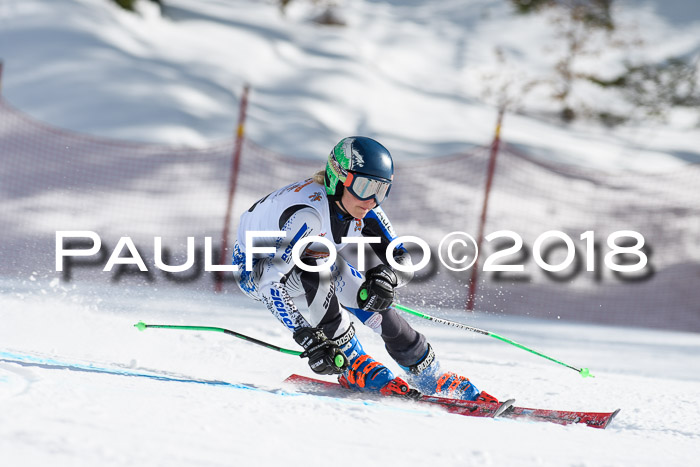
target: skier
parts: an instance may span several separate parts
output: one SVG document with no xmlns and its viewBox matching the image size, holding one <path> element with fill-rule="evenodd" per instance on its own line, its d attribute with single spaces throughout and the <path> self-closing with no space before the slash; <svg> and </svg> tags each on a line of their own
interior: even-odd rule
<svg viewBox="0 0 700 467">
<path fill-rule="evenodd" d="M 414 274 L 392 269 L 385 256 L 387 246 L 396 237 L 390 222 L 380 206 L 389 194 L 394 174 L 393 160 L 388 150 L 375 140 L 365 137 L 348 137 L 340 141 L 330 153 L 326 167 L 311 178 L 292 184 L 273 192 L 256 202 L 240 219 L 237 242 L 234 246 L 233 261 L 239 268 L 235 274 L 239 286 L 246 295 L 263 302 L 274 316 L 292 331 L 295 341 L 303 347 L 311 369 L 318 374 L 340 374 L 339 381 L 345 388 L 408 396 L 415 395 L 409 384 L 426 394 L 439 394 L 458 399 L 498 402 L 496 398 L 478 390 L 467 378 L 442 370 L 431 346 L 423 335 L 412 328 L 391 306 L 397 288 L 406 285 Z M 328 269 L 317 272 L 306 271 L 292 262 L 292 249 L 297 242 L 308 236 L 322 236 L 333 243 L 338 253 L 335 263 Z M 389 369 L 366 353 L 355 333 L 348 311 L 382 337 L 388 353 L 406 373 L 408 384 Z M 382 263 L 363 274 L 350 264 L 350 254 L 342 255 L 348 244 L 341 242 L 342 237 L 380 237 L 381 242 L 369 244 Z M 286 236 L 268 239 L 255 238 L 255 247 L 272 246 L 274 253 L 253 255 L 250 270 L 246 270 L 246 250 L 252 247 L 245 242 L 248 231 L 283 231 Z M 305 265 L 321 265 L 328 255 L 318 241 L 307 245 L 300 256 Z M 393 259 L 400 265 L 411 266 L 411 257 L 400 244 L 393 252 Z M 294 300 L 304 295 L 308 308 L 308 320 L 299 312 Z"/>
</svg>

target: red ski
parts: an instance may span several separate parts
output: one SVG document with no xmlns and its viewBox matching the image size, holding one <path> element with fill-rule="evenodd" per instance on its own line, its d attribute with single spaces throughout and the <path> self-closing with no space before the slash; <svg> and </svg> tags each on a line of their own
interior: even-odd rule
<svg viewBox="0 0 700 467">
<path fill-rule="evenodd" d="M 512 406 L 514 399 L 510 399 L 499 404 L 470 401 L 431 396 L 421 395 L 417 398 L 406 398 L 407 401 L 411 401 L 444 407 L 448 412 L 465 416 L 484 417 L 488 417 L 492 418 L 498 416 Z M 351 391 L 336 383 L 294 374 L 286 378 L 284 382 L 293 384 L 306 392 L 319 394 L 318 390 L 325 391 L 325 395 L 329 392 L 340 393 L 344 395 L 353 394 L 365 396 L 390 397 L 402 398 L 399 396 L 384 396 L 377 393 L 364 393 Z"/>
<path fill-rule="evenodd" d="M 451 413 L 465 416 L 486 417 L 492 418 L 497 417 L 549 422 L 564 425 L 576 423 L 582 423 L 593 428 L 605 428 L 617 414 L 620 409 L 610 413 L 578 412 L 541 409 L 533 409 L 513 406 L 514 398 L 498 404 L 492 404 L 474 401 L 466 401 L 433 396 L 422 395 L 418 398 L 409 400 L 420 403 L 441 406 Z M 351 392 L 336 383 L 293 374 L 284 381 L 293 384 L 306 391 L 321 390 L 346 393 Z M 365 396 L 370 394 L 364 393 L 357 393 Z"/>
</svg>

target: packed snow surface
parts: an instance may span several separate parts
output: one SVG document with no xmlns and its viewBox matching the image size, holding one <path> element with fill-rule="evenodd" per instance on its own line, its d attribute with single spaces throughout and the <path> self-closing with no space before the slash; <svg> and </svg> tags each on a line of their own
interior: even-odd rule
<svg viewBox="0 0 700 467">
<path fill-rule="evenodd" d="M 4 465 L 171 465 L 391 465 L 630 465 L 692 465 L 700 434 L 700 412 L 697 401 L 700 390 L 700 338 L 697 334 L 607 327 L 443 311 L 440 316 L 494 331 L 575 366 L 587 366 L 596 377 L 583 379 L 575 372 L 491 338 L 407 317 L 431 342 L 446 368 L 470 377 L 479 388 L 502 398 L 515 398 L 520 406 L 595 411 L 623 409 L 607 429 L 464 417 L 402 401 L 308 396 L 281 382 L 291 373 L 314 376 L 304 361 L 221 333 L 149 329 L 140 333 L 133 325 L 140 320 L 153 324 L 181 324 L 225 327 L 287 348 L 297 348 L 288 332 L 263 308 L 240 295 L 124 286 L 60 285 L 57 280 L 31 276 L 35 280 L 3 281 L 0 301 L 0 463 Z M 358 332 L 367 351 L 399 374 L 400 370 L 387 355 L 378 336 L 359 323 Z"/>
</svg>

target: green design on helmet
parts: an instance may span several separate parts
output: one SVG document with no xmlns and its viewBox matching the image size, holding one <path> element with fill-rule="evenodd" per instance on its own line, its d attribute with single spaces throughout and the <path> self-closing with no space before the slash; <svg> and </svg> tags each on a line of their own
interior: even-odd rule
<svg viewBox="0 0 700 467">
<path fill-rule="evenodd" d="M 325 186 L 327 195 L 335 195 L 338 183 L 344 183 L 347 177 L 348 171 L 351 167 L 351 158 L 347 154 L 351 154 L 353 138 L 344 138 L 334 147 L 329 156 L 326 168 Z"/>
</svg>

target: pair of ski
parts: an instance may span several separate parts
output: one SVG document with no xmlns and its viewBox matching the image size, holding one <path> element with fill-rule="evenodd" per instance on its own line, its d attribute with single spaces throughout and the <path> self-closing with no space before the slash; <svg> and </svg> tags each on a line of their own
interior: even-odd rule
<svg viewBox="0 0 700 467">
<path fill-rule="evenodd" d="M 564 425 L 579 423 L 595 428 L 605 429 L 621 409 L 608 413 L 564 411 L 518 407 L 514 405 L 514 398 L 498 404 L 473 401 L 466 401 L 433 396 L 421 395 L 419 398 L 409 400 L 422 404 L 427 404 L 444 408 L 448 413 L 474 417 L 524 419 L 532 421 L 549 422 Z M 306 392 L 315 393 L 322 391 L 340 395 L 346 395 L 350 392 L 337 383 L 322 380 L 293 374 L 284 381 L 293 384 L 301 390 Z"/>
</svg>

